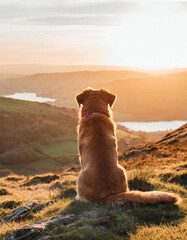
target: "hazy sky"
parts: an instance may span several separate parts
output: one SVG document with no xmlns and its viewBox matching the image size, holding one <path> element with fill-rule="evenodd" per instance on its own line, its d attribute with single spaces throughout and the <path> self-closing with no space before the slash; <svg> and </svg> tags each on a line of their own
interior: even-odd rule
<svg viewBox="0 0 187 240">
<path fill-rule="evenodd" d="M 146 69 L 187 67 L 187 1 L 173 0 L 148 0 L 146 1 L 124 0 L 20 0 L 0 0 L 0 64 L 13 63 L 71 64 L 117 65 Z"/>
</svg>

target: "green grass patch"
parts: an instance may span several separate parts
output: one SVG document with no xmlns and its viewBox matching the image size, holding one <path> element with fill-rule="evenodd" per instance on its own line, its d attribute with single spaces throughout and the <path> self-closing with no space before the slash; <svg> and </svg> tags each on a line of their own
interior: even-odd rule
<svg viewBox="0 0 187 240">
<path fill-rule="evenodd" d="M 77 142 L 75 141 L 62 141 L 64 142 L 59 142 L 46 145 L 42 147 L 42 151 L 47 155 L 53 157 L 59 157 L 63 155 L 70 155 L 77 154 Z"/>
<path fill-rule="evenodd" d="M 54 231 L 49 231 L 47 232 L 51 238 L 50 239 L 60 240 L 64 239 L 69 240 L 97 240 L 121 240 L 125 238 L 120 237 L 109 231 L 105 231 L 101 228 L 91 227 L 86 228 L 68 227 L 59 227 L 61 228 L 56 228 L 56 230 Z"/>
</svg>

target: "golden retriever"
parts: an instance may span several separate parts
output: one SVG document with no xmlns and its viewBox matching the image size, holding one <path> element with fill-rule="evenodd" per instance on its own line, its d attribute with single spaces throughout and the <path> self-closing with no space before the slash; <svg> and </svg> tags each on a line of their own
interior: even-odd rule
<svg viewBox="0 0 187 240">
<path fill-rule="evenodd" d="M 85 90 L 75 98 L 81 107 L 79 124 L 78 129 L 78 145 L 80 157 L 80 161 L 82 169 L 77 180 L 77 195 L 76 199 L 83 201 L 100 203 L 108 205 L 111 204 L 122 204 L 130 202 L 136 204 L 156 204 L 164 202 L 167 203 L 174 203 L 178 202 L 180 198 L 177 194 L 154 191 L 149 192 L 129 191 L 126 173 L 124 168 L 119 165 L 117 153 L 116 128 L 111 116 L 110 108 L 111 108 L 115 100 L 116 96 L 103 89 L 99 90 L 91 89 L 90 88 Z"/>
</svg>

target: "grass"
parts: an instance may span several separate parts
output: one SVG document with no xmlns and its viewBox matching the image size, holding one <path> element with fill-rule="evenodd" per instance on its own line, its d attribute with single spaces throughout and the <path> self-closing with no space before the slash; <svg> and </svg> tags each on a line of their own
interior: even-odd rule
<svg viewBox="0 0 187 240">
<path fill-rule="evenodd" d="M 22 185 L 24 186 L 28 186 L 35 185 L 41 183 L 49 183 L 60 178 L 59 177 L 58 175 L 47 175 L 43 176 L 36 176 L 32 178 Z"/>
<path fill-rule="evenodd" d="M 164 168 L 157 168 L 157 171 L 146 169 L 142 170 L 140 169 L 127 171 L 131 189 L 150 190 L 159 190 L 179 193 L 184 200 L 178 205 L 162 204 L 155 206 L 148 205 L 146 206 L 137 206 L 129 204 L 118 206 L 105 206 L 77 201 L 75 201 L 76 192 L 75 189 L 75 182 L 78 173 L 74 172 L 62 172 L 58 175 L 59 179 L 47 184 L 43 184 L 40 180 L 48 178 L 53 175 L 40 175 L 39 184 L 27 186 L 23 186 L 23 184 L 35 178 L 28 179 L 22 175 L 20 181 L 10 181 L 5 178 L 0 178 L 0 185 L 10 192 L 10 195 L 2 196 L 0 205 L 5 201 L 11 201 L 22 202 L 23 206 L 29 201 L 47 201 L 51 199 L 56 199 L 55 203 L 46 207 L 42 210 L 33 214 L 31 219 L 16 223 L 3 224 L 1 229 L 0 238 L 6 237 L 14 229 L 30 223 L 51 218 L 59 214 L 80 214 L 87 211 L 94 210 L 101 210 L 111 215 L 113 219 L 109 225 L 106 225 L 105 222 L 94 222 L 88 219 L 83 221 L 76 222 L 65 227 L 59 226 L 41 233 L 31 239 L 38 239 L 43 235 L 49 235 L 51 239 L 64 239 L 68 240 L 79 239 L 102 239 L 121 240 L 127 239 L 138 240 L 145 239 L 150 240 L 154 239 L 158 240 L 167 239 L 185 239 L 187 226 L 185 215 L 187 208 L 187 191 L 182 183 L 180 186 L 179 181 L 172 182 L 166 181 L 162 178 L 166 173 L 170 174 L 170 178 L 177 176 L 182 178 L 184 170 L 179 171 L 175 170 L 177 165 Z M 1 213 L 0 218 L 13 210 L 4 208 L 0 207 Z"/>
<path fill-rule="evenodd" d="M 141 239 L 150 240 L 161 240 L 165 239 L 170 240 L 184 240 L 186 236 L 186 227 L 187 227 L 185 223 L 181 223 L 176 226 L 174 226 L 171 224 L 162 225 L 158 226 L 153 225 L 149 227 L 147 226 L 138 228 L 136 234 L 130 234 L 130 239 L 133 240 L 143 240 Z"/>
<path fill-rule="evenodd" d="M 62 142 L 58 142 L 46 145 L 42 147 L 42 151 L 49 156 L 54 157 L 59 157 L 63 155 L 70 155 L 77 154 L 77 142 L 75 141 L 64 141 Z"/>
<path fill-rule="evenodd" d="M 0 170 L 8 169 L 16 174 L 36 174 L 40 172 L 45 172 L 54 171 L 65 164 L 73 162 L 75 160 L 65 159 L 65 155 L 70 155 L 77 154 L 76 137 L 77 114 L 73 109 L 59 108 L 43 103 L 31 102 L 0 97 L 0 140 L 1 144 L 0 155 Z M 57 162 L 55 158 L 64 157 L 64 160 Z M 5 170 L 0 172 L 1 176 L 6 174 Z"/>
</svg>

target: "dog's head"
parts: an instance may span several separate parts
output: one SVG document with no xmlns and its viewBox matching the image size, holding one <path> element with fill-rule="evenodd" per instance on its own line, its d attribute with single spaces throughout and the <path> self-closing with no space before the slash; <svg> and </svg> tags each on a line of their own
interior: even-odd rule
<svg viewBox="0 0 187 240">
<path fill-rule="evenodd" d="M 86 112 L 98 111 L 105 113 L 106 112 L 107 114 L 108 110 L 108 106 L 112 107 L 116 98 L 116 96 L 108 91 L 104 89 L 98 90 L 90 88 L 86 88 L 81 94 L 77 95 L 76 99 L 79 105 L 79 108 L 82 104 L 82 112 Z"/>
</svg>

